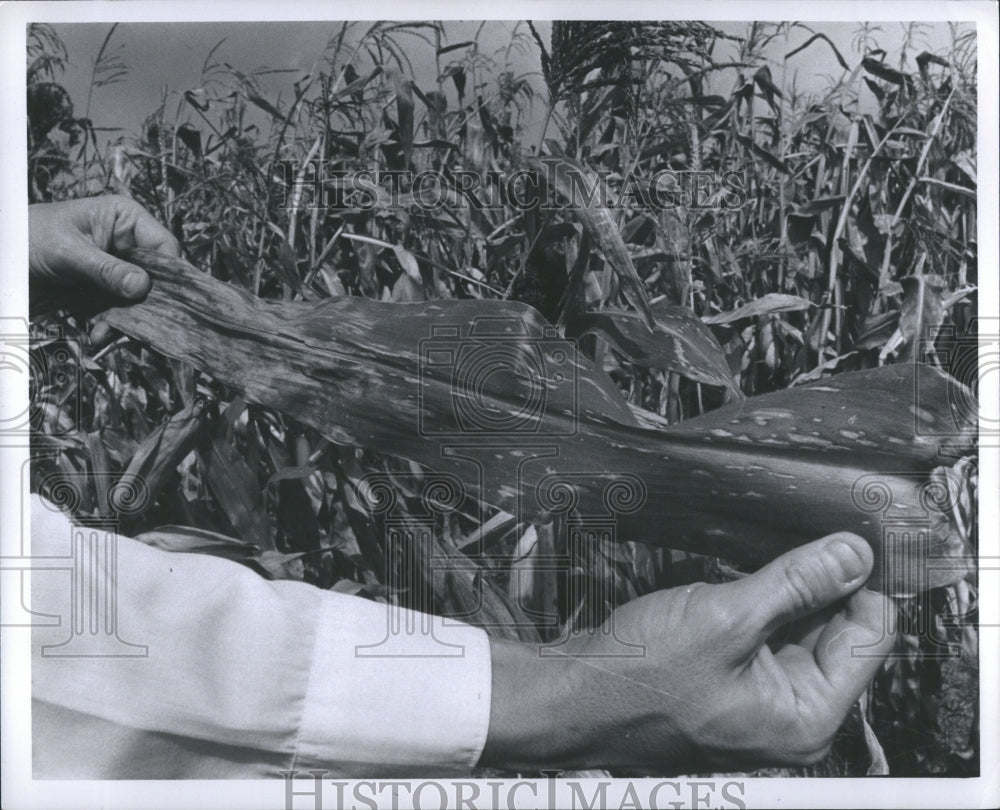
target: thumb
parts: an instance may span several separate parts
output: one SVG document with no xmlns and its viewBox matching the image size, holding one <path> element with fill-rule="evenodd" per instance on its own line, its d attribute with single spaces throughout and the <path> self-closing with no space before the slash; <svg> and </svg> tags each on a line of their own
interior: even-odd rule
<svg viewBox="0 0 1000 810">
<path fill-rule="evenodd" d="M 746 639 L 753 646 L 745 652 L 755 653 L 777 629 L 792 621 L 809 615 L 848 596 L 859 588 L 868 577 L 873 565 L 873 553 L 868 543 L 859 536 L 847 532 L 834 534 L 787 552 L 753 574 L 726 586 L 736 601 L 734 608 L 753 611 L 751 630 Z"/>
<path fill-rule="evenodd" d="M 113 295 L 128 299 L 137 299 L 143 297 L 149 291 L 151 284 L 149 277 L 142 269 L 102 251 L 89 242 L 85 242 L 77 254 L 75 261 L 75 268 L 78 274 L 82 276 L 101 289 Z"/>
</svg>

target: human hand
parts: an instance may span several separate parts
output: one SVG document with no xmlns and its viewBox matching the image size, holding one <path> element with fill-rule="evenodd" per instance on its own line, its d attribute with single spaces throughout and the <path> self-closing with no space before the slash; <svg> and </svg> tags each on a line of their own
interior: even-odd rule
<svg viewBox="0 0 1000 810">
<path fill-rule="evenodd" d="M 84 301 L 96 310 L 95 301 L 105 306 L 115 301 L 140 299 L 149 291 L 150 281 L 144 270 L 116 257 L 115 253 L 132 248 L 147 248 L 180 257 L 180 247 L 175 238 L 141 206 L 132 200 L 121 196 L 105 196 L 56 203 L 38 204 L 29 207 L 29 276 L 32 298 L 53 301 Z"/>
<path fill-rule="evenodd" d="M 894 608 L 886 597 L 861 588 L 873 566 L 872 550 L 862 538 L 842 532 L 792 550 L 745 579 L 720 585 L 698 584 L 646 595 L 616 609 L 600 632 L 582 633 L 546 653 L 561 652 L 559 658 L 539 657 L 538 647 L 514 642 L 493 641 L 494 673 L 491 725 L 481 764 L 508 768 L 613 768 L 656 775 L 711 770 L 747 770 L 769 765 L 813 764 L 825 755 L 847 713 L 871 681 L 892 648 Z M 641 656 L 630 656 L 617 639 L 644 647 Z"/>
</svg>

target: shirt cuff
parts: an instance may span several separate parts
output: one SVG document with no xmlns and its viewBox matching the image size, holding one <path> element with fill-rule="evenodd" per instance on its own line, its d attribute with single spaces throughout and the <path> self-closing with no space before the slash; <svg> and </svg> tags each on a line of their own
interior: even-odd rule
<svg viewBox="0 0 1000 810">
<path fill-rule="evenodd" d="M 347 749 L 354 774 L 405 776 L 467 774 L 481 756 L 489 726 L 492 680 L 489 638 L 483 630 L 463 623 L 357 598 L 324 599 L 294 762 L 296 768 L 323 768 L 333 762 L 343 766 Z"/>
</svg>

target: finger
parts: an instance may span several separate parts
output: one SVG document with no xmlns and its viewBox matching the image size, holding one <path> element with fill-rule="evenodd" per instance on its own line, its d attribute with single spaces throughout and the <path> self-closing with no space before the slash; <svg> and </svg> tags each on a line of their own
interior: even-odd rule
<svg viewBox="0 0 1000 810">
<path fill-rule="evenodd" d="M 91 346 L 94 351 L 98 351 L 108 345 L 114 338 L 116 334 L 106 321 L 98 320 L 91 329 L 89 335 Z"/>
<path fill-rule="evenodd" d="M 829 687 L 828 701 L 836 708 L 846 713 L 877 673 L 894 646 L 896 630 L 896 607 L 888 597 L 862 588 L 848 599 L 843 610 L 830 620 L 817 640 L 814 652 L 816 663 Z"/>
<path fill-rule="evenodd" d="M 808 616 L 854 592 L 864 583 L 873 566 L 873 555 L 868 543 L 856 535 L 848 533 L 837 533 L 787 552 L 750 576 L 722 586 L 731 602 L 732 610 L 746 616 L 743 654 L 754 654 L 780 626 Z"/>
<path fill-rule="evenodd" d="M 164 253 L 176 258 L 180 258 L 181 254 L 180 246 L 176 238 L 150 214 L 139 206 L 133 231 L 135 247 L 153 250 Z"/>
<path fill-rule="evenodd" d="M 74 271 L 85 278 L 101 289 L 115 296 L 128 299 L 137 299 L 146 295 L 150 288 L 150 279 L 143 270 L 129 263 L 99 249 L 89 241 L 81 239 L 78 244 L 74 259 Z"/>
<path fill-rule="evenodd" d="M 786 645 L 794 645 L 806 649 L 811 653 L 814 649 L 817 640 L 828 622 L 842 607 L 842 603 L 835 603 L 808 616 L 796 620 L 776 629 L 775 633 L 769 638 L 768 643 L 774 651 Z"/>
<path fill-rule="evenodd" d="M 797 696 L 797 705 L 810 728 L 832 734 L 881 668 L 895 641 L 895 607 L 887 597 L 861 588 L 845 600 L 840 608 L 824 625 L 812 649 L 791 643 L 774 654 L 774 660 L 780 665 Z"/>
</svg>

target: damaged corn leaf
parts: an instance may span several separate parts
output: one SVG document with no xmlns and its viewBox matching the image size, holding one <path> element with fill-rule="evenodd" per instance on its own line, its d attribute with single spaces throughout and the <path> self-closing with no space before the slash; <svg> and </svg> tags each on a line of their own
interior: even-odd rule
<svg viewBox="0 0 1000 810">
<path fill-rule="evenodd" d="M 961 535 L 953 526 L 947 493 L 931 479 L 932 471 L 965 455 L 974 435 L 975 415 L 956 411 L 955 405 L 972 401 L 969 390 L 933 367 L 910 363 L 845 374 L 754 398 L 663 429 L 640 428 L 618 391 L 529 307 L 514 302 L 453 300 L 391 305 L 362 298 L 332 299 L 318 303 L 265 302 L 177 260 L 143 251 L 131 257 L 149 271 L 155 283 L 145 302 L 108 312 L 110 325 L 237 388 L 247 400 L 286 413 L 338 443 L 360 446 L 406 458 L 456 478 L 487 502 L 525 518 L 574 508 L 584 515 L 614 514 L 618 537 L 756 564 L 831 532 L 852 531 L 868 539 L 878 558 L 871 585 L 893 594 L 906 594 L 960 580 L 968 563 Z"/>
</svg>

